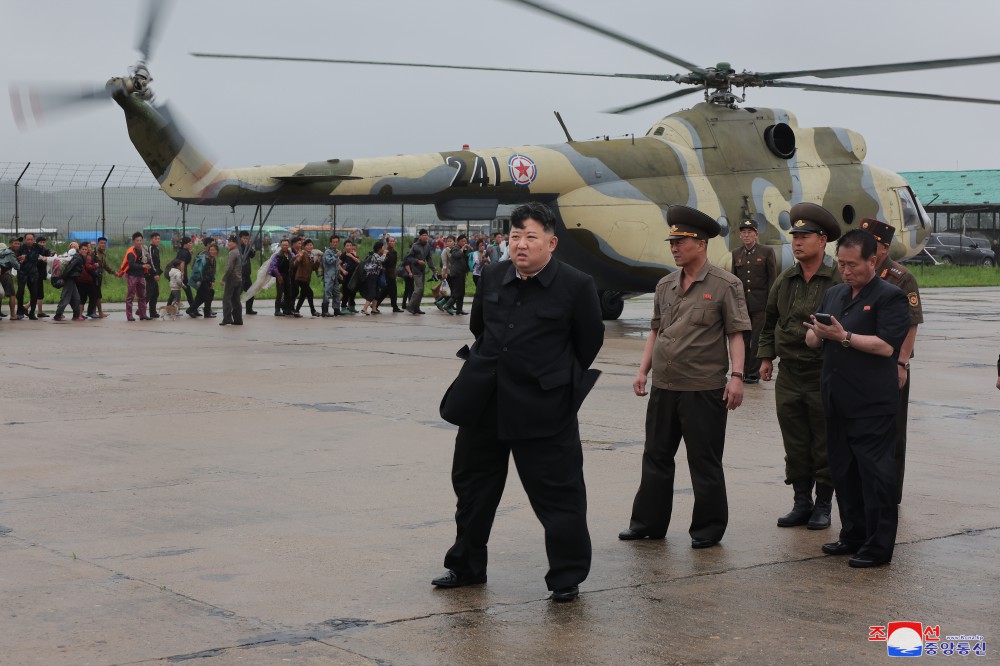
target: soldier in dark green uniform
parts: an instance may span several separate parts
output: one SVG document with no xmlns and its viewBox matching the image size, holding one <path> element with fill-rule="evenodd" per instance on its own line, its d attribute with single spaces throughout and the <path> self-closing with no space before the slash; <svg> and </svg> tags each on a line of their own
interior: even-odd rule
<svg viewBox="0 0 1000 666">
<path fill-rule="evenodd" d="M 906 268 L 889 258 L 889 250 L 895 230 L 892 226 L 871 218 L 863 218 L 860 224 L 860 228 L 872 234 L 878 242 L 876 275 L 901 289 L 906 296 L 909 305 L 910 327 L 907 335 L 900 349 L 897 368 L 899 377 L 900 397 L 896 423 L 895 458 L 898 477 L 897 496 L 897 504 L 901 503 L 903 482 L 905 468 L 906 432 L 910 383 L 910 361 L 912 357 L 918 324 L 923 323 L 922 308 L 918 286 L 915 278 Z"/>
<path fill-rule="evenodd" d="M 830 212 L 815 203 L 799 203 L 790 209 L 793 253 L 798 262 L 780 274 L 769 293 L 758 351 L 763 381 L 770 381 L 773 374 L 773 359 L 781 358 L 775 389 L 776 410 L 785 450 L 785 483 L 793 486 L 794 502 L 792 511 L 776 520 L 779 527 L 805 525 L 814 530 L 829 528 L 833 488 L 828 460 L 826 434 L 826 421 L 821 394 L 822 353 L 806 345 L 805 337 L 807 330 L 803 325 L 818 308 L 827 290 L 841 281 L 838 270 L 825 252 L 826 243 L 840 237 L 840 226 Z M 812 493 L 814 483 L 816 488 L 815 504 Z"/>
<path fill-rule="evenodd" d="M 739 235 L 743 245 L 732 251 L 731 272 L 740 279 L 744 286 L 746 303 L 753 330 L 744 334 L 745 359 L 743 383 L 754 384 L 759 382 L 760 359 L 756 355 L 760 334 L 765 322 L 765 311 L 768 293 L 777 276 L 775 255 L 771 249 L 758 244 L 758 225 L 754 219 L 746 219 L 739 225 Z"/>
</svg>

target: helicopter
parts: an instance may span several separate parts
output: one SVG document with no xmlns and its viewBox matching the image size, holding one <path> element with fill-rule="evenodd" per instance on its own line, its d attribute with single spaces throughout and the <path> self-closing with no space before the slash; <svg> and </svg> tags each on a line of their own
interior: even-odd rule
<svg viewBox="0 0 1000 666">
<path fill-rule="evenodd" d="M 222 169 L 186 138 L 167 107 L 154 105 L 148 61 L 163 3 L 151 2 L 138 49 L 142 55 L 127 76 L 111 78 L 103 87 L 82 92 L 80 99 L 111 98 L 123 109 L 130 139 L 165 193 L 178 202 L 200 205 L 403 204 L 433 205 L 442 220 L 493 220 L 500 206 L 539 200 L 550 205 L 558 217 L 558 257 L 593 276 L 599 290 L 604 318 L 620 317 L 626 297 L 653 291 L 659 279 L 674 268 L 667 237 L 666 207 L 679 203 L 698 209 L 717 219 L 722 233 L 708 244 L 709 260 L 727 267 L 742 219 L 755 219 L 760 230 L 760 242 L 773 248 L 782 267 L 792 265 L 789 208 L 804 200 L 824 205 L 848 229 L 863 217 L 877 218 L 897 228 L 890 254 L 896 259 L 919 253 L 932 225 L 906 180 L 897 174 L 865 163 L 867 148 L 864 138 L 852 130 L 832 127 L 802 128 L 791 111 L 747 106 L 746 89 L 780 87 L 820 92 L 996 104 L 997 100 L 795 82 L 798 77 L 830 78 L 955 67 L 1000 62 L 1000 55 L 824 69 L 771 72 L 738 71 L 726 61 L 706 68 L 545 3 L 528 0 L 508 1 L 644 51 L 686 70 L 677 74 L 625 74 L 195 52 L 196 57 L 362 65 L 383 65 L 646 79 L 684 86 L 679 90 L 611 110 L 626 113 L 701 92 L 703 101 L 658 120 L 640 137 L 575 141 L 563 124 L 566 142 L 552 145 L 521 145 L 361 159 L 336 158 L 302 163 Z"/>
</svg>

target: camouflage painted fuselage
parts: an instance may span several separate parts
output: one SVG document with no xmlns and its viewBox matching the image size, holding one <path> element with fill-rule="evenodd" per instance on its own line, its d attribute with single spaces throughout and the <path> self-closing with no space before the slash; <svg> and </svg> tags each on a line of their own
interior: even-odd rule
<svg viewBox="0 0 1000 666">
<path fill-rule="evenodd" d="M 848 228 L 863 217 L 877 218 L 897 227 L 892 256 L 909 256 L 919 250 L 929 230 L 919 209 L 906 214 L 908 185 L 900 175 L 863 164 L 867 146 L 859 134 L 839 128 L 799 128 L 793 114 L 777 109 L 732 109 L 703 103 L 663 118 L 642 138 L 575 142 L 545 146 L 519 146 L 351 160 L 341 159 L 285 165 L 224 169 L 212 164 L 181 136 L 165 113 L 124 93 L 114 97 L 125 111 L 131 140 L 167 195 L 181 202 L 205 205 L 383 204 L 392 203 L 435 204 L 441 218 L 461 220 L 494 218 L 497 205 L 539 200 L 554 206 L 561 220 L 559 254 L 563 259 L 593 275 L 600 289 L 628 293 L 648 292 L 674 264 L 667 244 L 666 206 L 683 203 L 719 219 L 725 231 L 708 245 L 710 260 L 727 267 L 732 245 L 739 243 L 737 225 L 745 215 L 758 219 L 761 242 L 775 247 L 783 267 L 793 262 L 788 239 L 788 209 L 802 200 L 824 205 Z M 767 128 L 783 123 L 794 133 L 794 153 L 785 159 L 764 142 Z"/>
</svg>

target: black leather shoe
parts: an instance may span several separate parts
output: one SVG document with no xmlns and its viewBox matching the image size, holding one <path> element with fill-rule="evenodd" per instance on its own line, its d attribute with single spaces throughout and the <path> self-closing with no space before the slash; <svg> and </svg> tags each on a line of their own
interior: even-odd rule
<svg viewBox="0 0 1000 666">
<path fill-rule="evenodd" d="M 691 545 L 692 549 L 702 549 L 711 547 L 716 545 L 721 541 L 716 539 L 692 538 Z"/>
<path fill-rule="evenodd" d="M 449 570 L 432 580 L 432 585 L 439 587 L 450 588 L 454 588 L 471 585 L 485 584 L 487 580 L 486 574 L 477 577 L 469 576 L 463 576 L 452 570 Z"/>
<path fill-rule="evenodd" d="M 822 552 L 828 555 L 841 555 L 854 554 L 859 550 L 860 546 L 845 543 L 840 541 L 824 544 L 821 547 Z"/>
<path fill-rule="evenodd" d="M 758 384 L 760 380 L 759 376 L 748 376 L 743 379 L 743 384 Z"/>
<path fill-rule="evenodd" d="M 569 602 L 575 600 L 579 595 L 579 587 L 575 585 L 573 586 L 552 591 L 550 598 L 551 601 L 556 602 Z"/>
<path fill-rule="evenodd" d="M 863 555 L 855 555 L 848 560 L 848 565 L 853 568 L 869 568 L 881 566 L 885 562 L 881 562 L 869 556 Z"/>
<path fill-rule="evenodd" d="M 621 540 L 638 540 L 642 539 L 659 540 L 663 539 L 665 536 L 654 536 L 628 528 L 619 533 L 618 538 Z"/>
<path fill-rule="evenodd" d="M 258 312 L 254 310 L 247 310 L 246 313 L 248 315 L 254 315 L 258 314 Z"/>
</svg>

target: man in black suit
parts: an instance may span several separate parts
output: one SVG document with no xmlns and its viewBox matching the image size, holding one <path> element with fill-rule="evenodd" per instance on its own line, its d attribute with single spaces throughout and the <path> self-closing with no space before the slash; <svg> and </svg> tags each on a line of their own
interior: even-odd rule
<svg viewBox="0 0 1000 666">
<path fill-rule="evenodd" d="M 557 243 L 554 214 L 543 204 L 529 203 L 511 213 L 510 260 L 491 265 L 483 271 L 471 309 L 470 329 L 477 339 L 471 350 L 463 349 L 466 363 L 442 401 L 441 415 L 458 426 L 451 481 L 457 497 L 457 535 L 443 562 L 448 571 L 431 582 L 445 588 L 486 583 L 488 537 L 505 484 L 511 453 L 531 505 L 544 528 L 549 567 L 546 582 L 554 601 L 571 601 L 579 595 L 579 584 L 588 577 L 591 561 L 591 544 L 586 521 L 586 495 L 577 411 L 598 373 L 589 369 L 603 343 L 604 330 L 598 296 L 591 277 L 551 257 Z"/>
<path fill-rule="evenodd" d="M 824 296 L 820 312 L 831 315 L 830 324 L 824 324 L 814 314 L 807 323 L 806 344 L 813 348 L 823 348 L 824 358 L 820 384 L 826 417 L 830 469 L 836 491 L 841 522 L 840 540 L 822 545 L 822 552 L 831 555 L 853 554 L 848 566 L 859 568 L 875 567 L 891 562 L 897 528 L 897 475 L 894 452 L 899 390 L 896 360 L 910 326 L 909 306 L 903 291 L 876 276 L 877 242 L 871 234 L 857 228 L 840 237 L 837 247 L 837 258 L 843 283 L 830 288 Z"/>
</svg>

